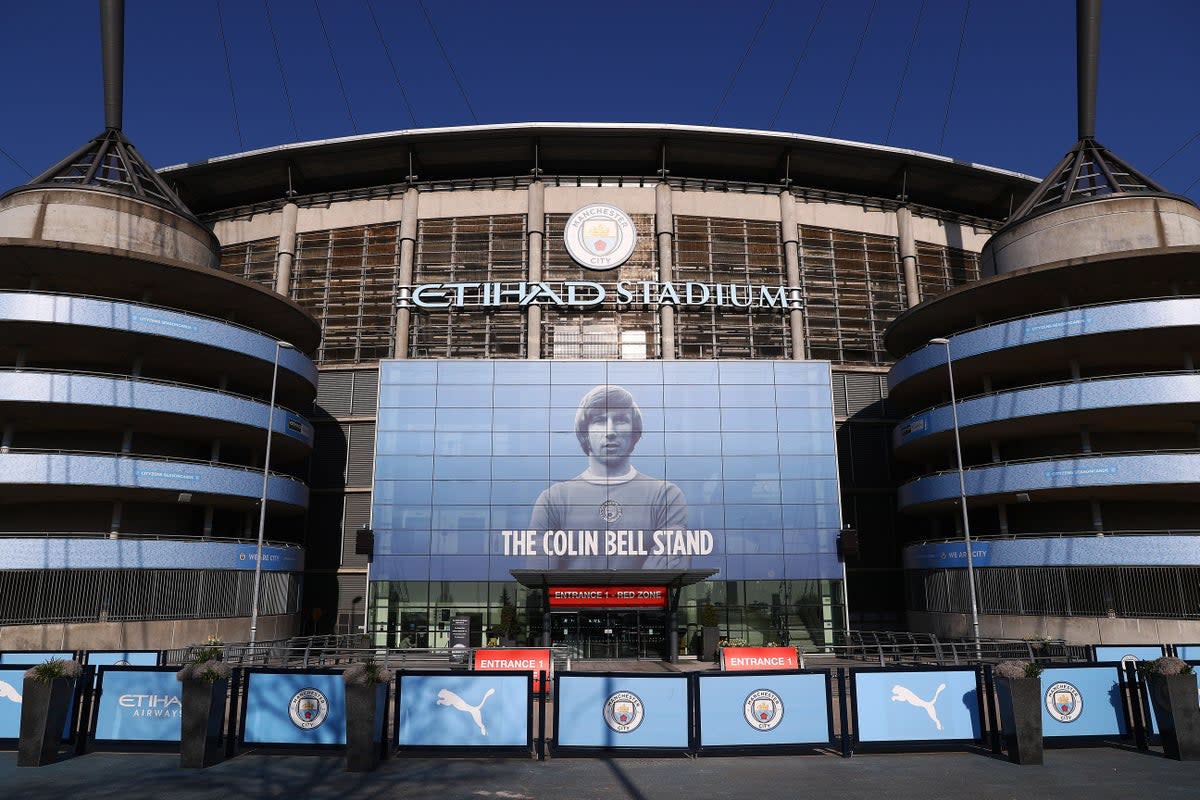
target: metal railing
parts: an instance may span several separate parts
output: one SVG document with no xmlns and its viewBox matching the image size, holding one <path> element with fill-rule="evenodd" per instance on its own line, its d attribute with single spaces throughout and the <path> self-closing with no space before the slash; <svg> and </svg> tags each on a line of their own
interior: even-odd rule
<svg viewBox="0 0 1200 800">
<path fill-rule="evenodd" d="M 448 648 L 393 648 L 372 646 L 368 637 L 358 634 L 331 634 L 246 643 L 225 643 L 221 645 L 222 660 L 236 667 L 262 666 L 312 668 L 331 668 L 349 665 L 371 659 L 383 669 L 448 669 L 458 666 L 470 666 L 474 647 L 465 651 Z M 165 652 L 164 663 L 180 664 L 191 660 L 199 650 L 212 647 L 204 642 Z M 574 655 L 566 646 L 551 647 L 552 670 L 557 671 L 569 670 Z M 519 649 L 545 649 L 541 648 L 514 648 Z"/>
<path fill-rule="evenodd" d="M 801 654 L 803 664 L 809 668 L 835 667 L 835 662 L 852 661 L 886 666 L 923 665 L 955 666 L 1015 659 L 1048 663 L 1091 660 L 1090 647 L 1055 639 L 980 639 L 977 652 L 974 640 L 943 640 L 932 633 L 880 631 L 848 631 L 841 635 L 842 642 Z M 358 634 L 333 634 L 248 643 L 221 644 L 223 660 L 237 667 L 259 666 L 313 668 L 334 668 L 372 659 L 383 669 L 449 669 L 472 664 L 473 647 L 465 653 L 447 648 L 389 648 L 372 646 L 368 638 Z M 572 648 L 562 645 L 550 647 L 553 671 L 567 671 L 578 655 Z M 196 644 L 166 652 L 164 663 L 175 664 L 190 660 L 205 644 Z"/>
</svg>

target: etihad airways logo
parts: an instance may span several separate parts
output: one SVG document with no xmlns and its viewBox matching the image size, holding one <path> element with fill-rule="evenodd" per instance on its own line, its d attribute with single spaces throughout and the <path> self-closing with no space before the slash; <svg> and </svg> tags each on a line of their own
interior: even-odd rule
<svg viewBox="0 0 1200 800">
<path fill-rule="evenodd" d="M 133 717 L 156 718 L 178 718 L 181 714 L 181 701 L 179 695 L 167 694 L 123 694 L 118 699 L 118 705 L 125 709 L 129 709 L 128 714 Z"/>
</svg>

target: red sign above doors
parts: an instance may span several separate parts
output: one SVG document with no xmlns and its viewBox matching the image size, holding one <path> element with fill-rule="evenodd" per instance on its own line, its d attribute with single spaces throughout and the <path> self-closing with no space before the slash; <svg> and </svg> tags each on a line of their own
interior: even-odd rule
<svg viewBox="0 0 1200 800">
<path fill-rule="evenodd" d="M 661 608 L 667 605 L 667 594 L 666 587 L 658 586 L 568 586 L 566 587 L 550 587 L 549 592 L 550 606 L 554 608 L 585 607 L 605 607 L 610 608 L 633 607 L 648 607 Z"/>
</svg>

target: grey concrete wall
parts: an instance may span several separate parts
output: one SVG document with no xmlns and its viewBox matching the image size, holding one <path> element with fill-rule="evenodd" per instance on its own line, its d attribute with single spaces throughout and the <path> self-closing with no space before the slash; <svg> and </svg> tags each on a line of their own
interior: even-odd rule
<svg viewBox="0 0 1200 800">
<path fill-rule="evenodd" d="M 989 638 L 1018 638 L 1045 637 L 1064 640 L 1072 644 L 1164 644 L 1200 642 L 1200 620 L 1137 619 L 1133 618 L 980 615 L 980 637 Z M 971 620 L 969 614 L 922 612 L 909 611 L 908 626 L 911 631 L 933 633 L 942 638 L 970 639 L 971 635 Z"/>
<path fill-rule="evenodd" d="M 984 246 L 981 258 L 981 273 L 985 276 L 1011 272 L 1029 267 L 1091 256 L 1115 254 L 1153 248 L 1167 248 L 1200 244 L 1200 209 L 1185 202 L 1170 198 L 1129 196 L 1095 201 L 1067 207 L 1044 214 L 997 233 Z"/>
<path fill-rule="evenodd" d="M 161 650 L 178 648 L 204 641 L 211 635 L 227 642 L 243 642 L 249 639 L 249 617 L 243 618 L 70 623 L 36 625 L 0 626 L 0 650 L 88 650 L 141 649 Z M 258 621 L 258 641 L 267 641 L 289 637 L 296 634 L 300 625 L 299 615 L 261 616 Z"/>
<path fill-rule="evenodd" d="M 72 243 L 96 246 L 215 268 L 219 263 L 216 241 L 207 229 L 171 211 L 131 198 L 102 192 L 63 188 L 59 189 L 33 189 L 16 193 L 0 201 L 0 236 L 54 243 Z"/>
</svg>

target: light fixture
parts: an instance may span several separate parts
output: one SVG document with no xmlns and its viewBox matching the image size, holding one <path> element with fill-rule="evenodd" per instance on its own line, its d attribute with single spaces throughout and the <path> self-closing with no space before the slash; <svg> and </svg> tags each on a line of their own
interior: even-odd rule
<svg viewBox="0 0 1200 800">
<path fill-rule="evenodd" d="M 268 491 L 271 449 L 277 382 L 280 353 L 282 349 L 294 349 L 290 343 L 283 341 L 275 341 L 265 452 L 264 457 L 259 521 L 253 587 L 249 642 L 252 645 L 256 643 L 261 577 L 261 572 Z"/>
<path fill-rule="evenodd" d="M 949 384 L 959 490 L 959 496 L 965 545 L 974 646 L 977 660 L 981 660 L 980 633 L 973 559 L 973 551 L 966 497 L 965 482 L 953 368 L 949 338 L 938 338 L 930 339 L 930 344 L 940 344 L 944 347 Z"/>
</svg>

